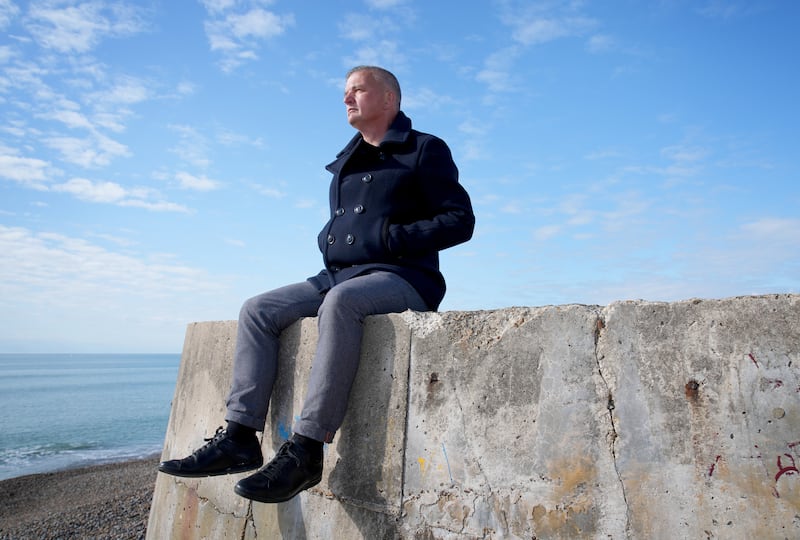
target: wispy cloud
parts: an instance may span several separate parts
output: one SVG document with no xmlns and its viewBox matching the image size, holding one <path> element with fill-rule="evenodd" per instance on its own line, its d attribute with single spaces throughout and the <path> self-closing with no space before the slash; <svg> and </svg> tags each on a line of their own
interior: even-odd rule
<svg viewBox="0 0 800 540">
<path fill-rule="evenodd" d="M 175 177 L 181 187 L 180 188 L 198 191 L 210 191 L 218 189 L 222 185 L 218 181 L 207 178 L 205 175 L 197 176 L 184 172 L 178 172 Z"/>
<path fill-rule="evenodd" d="M 532 2 L 505 1 L 500 4 L 499 17 L 504 24 L 511 29 L 511 42 L 506 44 L 486 58 L 482 69 L 477 72 L 476 80 L 486 85 L 491 93 L 515 91 L 519 89 L 519 85 L 515 82 L 514 65 L 525 49 L 560 39 L 584 36 L 599 24 L 596 20 L 582 13 L 583 3 L 569 0 L 556 0 L 548 2 Z M 598 36 L 594 43 L 595 50 L 602 46 L 604 38 Z"/>
<path fill-rule="evenodd" d="M 2 30 L 10 24 L 11 20 L 15 18 L 19 13 L 19 8 L 10 0 L 0 0 L 0 30 Z"/>
<path fill-rule="evenodd" d="M 114 204 L 118 206 L 142 208 L 153 211 L 164 212 L 177 212 L 186 213 L 190 210 L 182 205 L 163 200 L 155 189 L 142 187 L 128 188 L 116 183 L 105 181 L 94 181 L 83 178 L 73 178 L 66 182 L 53 185 L 51 189 L 56 192 L 68 193 L 81 200 L 94 203 Z"/>
<path fill-rule="evenodd" d="M 105 38 L 129 36 L 143 31 L 147 26 L 142 9 L 132 5 L 119 2 L 111 2 L 105 3 L 96 1 L 72 2 L 65 3 L 54 0 L 43 0 L 31 4 L 25 18 L 25 26 L 40 46 L 63 53 L 85 53 L 93 49 Z"/>
<path fill-rule="evenodd" d="M 355 65 L 379 65 L 396 72 L 402 70 L 407 61 L 405 53 L 401 52 L 402 48 L 398 42 L 387 39 L 383 39 L 360 46 L 353 55 L 346 56 L 343 63 L 345 67 L 351 67 Z"/>
<path fill-rule="evenodd" d="M 15 154 L 9 149 L 0 147 L 0 177 L 20 183 L 28 187 L 39 189 L 46 189 L 46 181 L 48 177 L 48 173 L 52 168 L 50 163 L 41 159 L 20 156 Z"/>
<path fill-rule="evenodd" d="M 247 62 L 258 59 L 258 53 L 264 42 L 283 34 L 295 23 L 293 13 L 280 14 L 264 9 L 259 1 L 244 2 L 241 8 L 237 2 L 223 0 L 203 0 L 209 17 L 204 24 L 211 50 L 221 56 L 220 65 L 223 71 L 230 72 Z"/>
<path fill-rule="evenodd" d="M 146 342 L 145 348 L 153 347 L 154 339 L 159 347 L 174 347 L 175 335 L 181 336 L 187 322 L 196 319 L 199 306 L 188 299 L 205 296 L 218 298 L 226 292 L 224 280 L 215 279 L 202 269 L 183 264 L 174 257 L 136 251 L 130 243 L 120 246 L 97 240 L 97 235 L 108 236 L 107 232 L 93 232 L 84 238 L 46 230 L 37 232 L 26 228 L 0 225 L 0 306 L 0 319 L 6 329 L 0 335 L 5 341 L 22 339 L 31 340 L 35 347 L 46 347 L 49 340 L 73 343 L 82 348 L 87 343 L 102 347 L 123 347 L 136 351 Z M 12 317 L 35 322 L 8 330 Z M 93 339 L 81 334 L 87 329 L 94 335 Z M 43 327 L 49 328 L 45 335 L 40 332 Z"/>
<path fill-rule="evenodd" d="M 709 0 L 697 8 L 697 12 L 701 15 L 705 17 L 724 20 L 735 18 L 744 17 L 770 7 L 766 3 L 750 2 L 743 0 Z"/>
<path fill-rule="evenodd" d="M 47 137 L 43 141 L 47 146 L 60 152 L 63 160 L 89 169 L 106 166 L 115 158 L 129 156 L 131 155 L 127 146 L 100 133 L 95 132 L 91 136 L 83 138 L 64 136 Z"/>
<path fill-rule="evenodd" d="M 200 168 L 206 168 L 212 163 L 209 157 L 210 149 L 207 138 L 199 132 L 196 128 L 186 125 L 169 125 L 169 129 L 177 133 L 179 137 L 179 141 L 170 150 L 187 163 Z"/>
</svg>

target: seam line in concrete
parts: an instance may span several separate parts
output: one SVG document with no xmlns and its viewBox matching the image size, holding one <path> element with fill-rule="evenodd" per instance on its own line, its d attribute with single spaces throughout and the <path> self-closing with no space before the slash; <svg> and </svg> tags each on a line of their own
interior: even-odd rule
<svg viewBox="0 0 800 540">
<path fill-rule="evenodd" d="M 412 375 L 412 361 L 413 329 L 406 320 L 405 323 L 409 331 L 407 352 L 408 356 L 406 379 L 406 393 L 405 418 L 403 423 L 404 429 L 403 433 L 400 487 L 400 496 L 398 512 L 398 516 L 402 517 L 404 511 L 405 497 L 406 469 L 408 446 L 408 440 L 410 428 L 410 406 L 412 395 L 412 385 L 411 381 Z"/>
<path fill-rule="evenodd" d="M 614 407 L 615 409 L 614 397 L 609 383 L 603 371 L 600 355 L 598 348 L 602 333 L 606 326 L 605 318 L 602 309 L 596 316 L 593 334 L 594 334 L 594 356 L 599 376 L 607 392 L 607 407 L 611 431 L 610 436 L 609 447 L 616 477 L 618 479 L 625 508 L 625 526 L 626 534 L 630 539 L 630 508 L 623 479 L 618 466 L 616 451 L 616 444 L 618 437 L 614 421 Z"/>
</svg>

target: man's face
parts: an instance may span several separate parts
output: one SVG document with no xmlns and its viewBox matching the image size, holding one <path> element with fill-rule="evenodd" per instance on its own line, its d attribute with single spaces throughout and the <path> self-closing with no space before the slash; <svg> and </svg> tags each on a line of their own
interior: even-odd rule
<svg viewBox="0 0 800 540">
<path fill-rule="evenodd" d="M 391 107 L 390 92 L 370 75 L 368 71 L 362 70 L 351 74 L 346 81 L 344 96 L 344 103 L 346 107 L 348 121 L 355 129 L 362 129 L 373 124 L 383 123 Z"/>
</svg>

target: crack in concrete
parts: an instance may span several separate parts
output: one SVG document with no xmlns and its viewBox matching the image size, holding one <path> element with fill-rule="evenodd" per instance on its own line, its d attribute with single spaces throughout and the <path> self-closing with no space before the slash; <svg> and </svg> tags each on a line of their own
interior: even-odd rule
<svg viewBox="0 0 800 540">
<path fill-rule="evenodd" d="M 631 539 L 631 530 L 630 507 L 627 497 L 625 485 L 618 464 L 616 450 L 616 442 L 619 436 L 616 430 L 614 415 L 615 404 L 611 387 L 603 371 L 601 362 L 602 358 L 599 352 L 599 345 L 602 333 L 606 326 L 602 312 L 597 314 L 594 329 L 594 356 L 599 376 L 607 392 L 607 407 L 610 425 L 610 432 L 608 441 L 615 473 L 620 485 L 623 501 L 625 505 L 625 529 L 627 537 Z"/>
<path fill-rule="evenodd" d="M 405 320 L 409 327 L 408 342 L 408 357 L 406 379 L 406 397 L 404 427 L 402 449 L 402 465 L 400 475 L 400 496 L 398 512 L 399 517 L 403 515 L 404 511 L 406 491 L 407 458 L 409 443 L 410 421 L 410 416 L 412 393 L 412 386 L 411 382 L 412 374 L 412 362 L 413 358 L 412 351 L 414 333 L 409 320 Z"/>
</svg>

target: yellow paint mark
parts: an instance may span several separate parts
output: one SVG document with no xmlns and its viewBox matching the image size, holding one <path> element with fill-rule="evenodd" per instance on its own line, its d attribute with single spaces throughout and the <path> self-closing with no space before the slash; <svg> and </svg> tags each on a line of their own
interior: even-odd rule
<svg viewBox="0 0 800 540">
<path fill-rule="evenodd" d="M 420 457 L 418 460 L 417 460 L 420 466 L 420 472 L 423 473 L 425 472 L 426 465 L 426 461 L 425 459 Z"/>
</svg>

